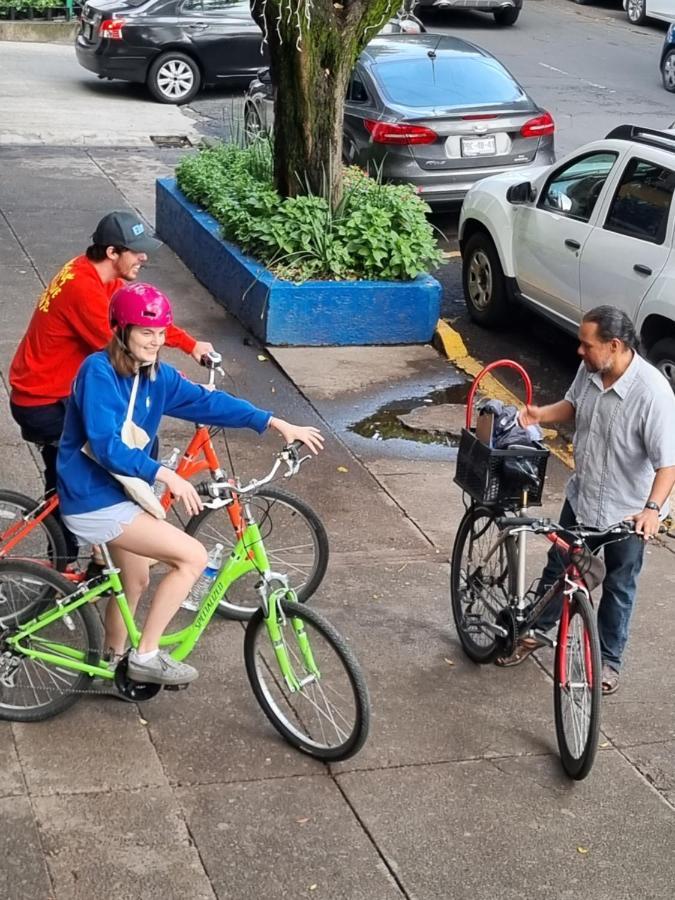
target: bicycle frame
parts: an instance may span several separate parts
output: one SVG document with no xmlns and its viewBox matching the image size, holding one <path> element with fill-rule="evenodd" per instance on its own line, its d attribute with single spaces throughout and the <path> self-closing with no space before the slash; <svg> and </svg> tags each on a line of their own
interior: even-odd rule
<svg viewBox="0 0 675 900">
<path fill-rule="evenodd" d="M 201 635 L 208 625 L 224 593 L 239 578 L 252 571 L 260 572 L 262 581 L 259 590 L 267 627 L 282 674 L 291 690 L 300 686 L 294 674 L 280 635 L 278 601 L 283 597 L 295 598 L 284 576 L 270 571 L 267 556 L 258 526 L 246 509 L 246 523 L 243 536 L 239 540 L 202 601 L 190 625 L 180 631 L 163 635 L 160 641 L 161 647 L 174 647 L 170 654 L 177 660 L 183 660 L 192 652 Z M 125 595 L 119 572 L 113 565 L 105 548 L 104 552 L 110 565 L 91 587 L 84 584 L 71 595 L 20 627 L 15 634 L 7 639 L 7 643 L 27 657 L 101 678 L 114 679 L 114 671 L 97 659 L 86 659 L 83 651 L 49 641 L 45 650 L 24 646 L 22 642 L 53 622 L 62 619 L 67 623 L 69 614 L 88 602 L 96 602 L 104 593 L 113 593 L 127 630 L 131 646 L 138 647 L 141 633 L 137 626 Z M 293 622 L 303 656 L 309 670 L 318 676 L 318 671 L 313 659 L 309 645 L 301 622 Z M 270 592 L 269 585 L 276 581 L 282 586 Z"/>
</svg>

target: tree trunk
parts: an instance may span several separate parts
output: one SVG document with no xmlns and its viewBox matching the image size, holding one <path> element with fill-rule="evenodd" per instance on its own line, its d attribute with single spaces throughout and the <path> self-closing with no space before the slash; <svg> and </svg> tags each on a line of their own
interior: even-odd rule
<svg viewBox="0 0 675 900">
<path fill-rule="evenodd" d="M 271 62 L 271 78 L 276 89 L 274 108 L 274 171 L 276 187 L 286 197 L 310 194 L 326 196 L 334 209 L 342 198 L 342 134 L 345 96 L 354 64 L 362 49 L 401 4 L 401 0 L 343 0 L 343 4 L 327 0 L 252 0 L 252 13 L 266 36 Z"/>
</svg>

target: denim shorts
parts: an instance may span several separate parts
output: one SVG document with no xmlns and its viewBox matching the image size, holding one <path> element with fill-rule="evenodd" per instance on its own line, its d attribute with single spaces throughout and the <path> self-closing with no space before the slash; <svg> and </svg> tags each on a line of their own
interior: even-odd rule
<svg viewBox="0 0 675 900">
<path fill-rule="evenodd" d="M 68 530 L 76 536 L 81 544 L 98 544 L 111 541 L 120 536 L 123 530 L 123 526 L 131 523 L 137 515 L 144 512 L 140 506 L 130 501 L 125 501 L 111 506 L 85 513 L 61 516 Z"/>
</svg>

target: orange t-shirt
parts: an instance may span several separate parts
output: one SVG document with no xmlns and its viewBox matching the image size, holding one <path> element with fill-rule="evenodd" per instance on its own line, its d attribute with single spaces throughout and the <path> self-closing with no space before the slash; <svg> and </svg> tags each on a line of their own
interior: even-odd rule
<svg viewBox="0 0 675 900">
<path fill-rule="evenodd" d="M 93 264 L 83 255 L 68 262 L 52 280 L 39 299 L 28 328 L 13 358 L 9 376 L 12 402 L 20 406 L 38 406 L 57 402 L 69 396 L 73 380 L 83 360 L 92 353 L 106 346 L 111 336 L 108 315 L 109 304 L 112 294 L 126 283 L 121 278 L 104 285 Z M 188 333 L 174 326 L 167 328 L 166 345 L 190 353 L 197 342 Z"/>
</svg>

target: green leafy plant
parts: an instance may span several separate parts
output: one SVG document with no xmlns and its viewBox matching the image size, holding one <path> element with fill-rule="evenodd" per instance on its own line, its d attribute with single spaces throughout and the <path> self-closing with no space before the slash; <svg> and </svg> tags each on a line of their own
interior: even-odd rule
<svg viewBox="0 0 675 900">
<path fill-rule="evenodd" d="M 221 225 L 224 239 L 233 241 L 281 277 L 295 282 L 311 279 L 334 280 L 409 280 L 436 267 L 441 259 L 432 228 L 425 217 L 429 209 L 409 185 L 385 185 L 354 166 L 344 170 L 345 190 L 339 206 L 333 211 L 325 197 L 310 194 L 284 199 L 274 188 L 271 142 L 263 138 L 246 147 L 229 144 L 211 146 L 183 159 L 177 167 L 177 184 L 188 199 L 206 209 Z"/>
</svg>

